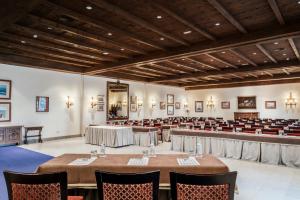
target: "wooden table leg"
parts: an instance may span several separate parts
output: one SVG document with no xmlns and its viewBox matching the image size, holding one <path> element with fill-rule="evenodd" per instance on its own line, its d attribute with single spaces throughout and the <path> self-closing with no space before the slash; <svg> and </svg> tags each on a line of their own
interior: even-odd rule
<svg viewBox="0 0 300 200">
<path fill-rule="evenodd" d="M 40 129 L 39 132 L 39 143 L 42 143 L 41 135 L 42 129 Z"/>
</svg>

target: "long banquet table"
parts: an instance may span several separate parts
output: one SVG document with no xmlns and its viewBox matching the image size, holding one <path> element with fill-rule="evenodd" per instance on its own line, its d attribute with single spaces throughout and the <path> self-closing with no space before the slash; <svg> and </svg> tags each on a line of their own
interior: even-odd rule
<svg viewBox="0 0 300 200">
<path fill-rule="evenodd" d="M 134 135 L 134 143 L 135 145 L 144 146 L 150 146 L 151 144 L 158 145 L 158 138 L 157 134 L 158 132 L 158 128 L 154 127 L 147 127 L 137 126 L 133 126 L 132 128 Z"/>
<path fill-rule="evenodd" d="M 99 145 L 103 144 L 106 146 L 112 147 L 116 147 L 125 146 L 133 144 L 134 138 L 132 127 L 116 126 L 91 126 L 87 127 L 85 135 L 86 139 L 86 143 L 91 144 Z"/>
<path fill-rule="evenodd" d="M 68 182 L 69 186 L 75 185 L 79 186 L 92 185 L 96 186 L 95 171 L 98 170 L 121 173 L 132 173 L 147 172 L 156 170 L 160 170 L 160 185 L 169 185 L 169 172 L 172 171 L 187 173 L 216 174 L 214 173 L 225 173 L 229 171 L 228 167 L 224 163 L 214 156 L 208 155 L 201 158 L 196 158 L 200 165 L 196 166 L 180 166 L 177 162 L 177 158 L 186 158 L 187 154 L 160 154 L 155 157 L 149 158 L 149 163 L 145 166 L 131 166 L 127 165 L 130 158 L 141 158 L 143 155 L 133 154 L 110 154 L 105 157 L 100 157 L 88 165 L 84 166 L 67 165 L 71 162 L 79 158 L 89 158 L 90 154 L 63 154 L 39 166 L 37 170 L 38 173 L 45 173 L 62 171 L 66 171 L 68 174 Z"/>
<path fill-rule="evenodd" d="M 181 129 L 171 129 L 171 149 L 177 151 L 189 152 L 190 151 L 196 151 L 197 142 L 201 144 L 200 153 L 207 154 L 212 154 L 219 157 L 223 157 L 239 159 L 248 160 L 271 164 L 281 164 L 293 167 L 300 167 L 300 137 L 289 136 L 269 135 L 242 133 L 218 131 L 195 130 Z"/>
</svg>

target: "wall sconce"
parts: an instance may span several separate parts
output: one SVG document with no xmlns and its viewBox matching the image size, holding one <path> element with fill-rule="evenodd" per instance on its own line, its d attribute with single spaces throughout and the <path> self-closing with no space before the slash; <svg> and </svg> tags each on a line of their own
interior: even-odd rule
<svg viewBox="0 0 300 200">
<path fill-rule="evenodd" d="M 71 106 L 75 105 L 74 104 L 69 96 L 67 96 L 67 100 L 66 103 L 68 110 Z"/>
<path fill-rule="evenodd" d="M 188 107 L 188 105 L 185 101 L 184 106 L 184 108 L 187 109 Z"/>
<path fill-rule="evenodd" d="M 140 108 L 141 110 L 141 108 L 143 105 L 143 101 L 142 100 L 138 100 L 137 102 L 139 110 Z"/>
<path fill-rule="evenodd" d="M 213 102 L 212 96 L 211 96 L 207 103 L 207 107 L 211 109 L 213 109 L 215 105 L 214 104 L 214 100 Z"/>
<path fill-rule="evenodd" d="M 90 103 L 92 110 L 97 104 L 97 103 L 96 99 L 93 98 L 95 97 L 91 97 L 91 99 Z"/>
<path fill-rule="evenodd" d="M 151 101 L 152 109 L 156 106 L 156 103 L 154 99 Z"/>
<path fill-rule="evenodd" d="M 125 100 L 122 101 L 122 106 L 127 106 L 127 101 Z"/>
<path fill-rule="evenodd" d="M 289 99 L 288 97 L 285 101 L 286 108 L 287 107 L 293 108 L 294 105 L 296 108 L 296 99 L 292 96 L 292 92 L 290 92 Z"/>
</svg>

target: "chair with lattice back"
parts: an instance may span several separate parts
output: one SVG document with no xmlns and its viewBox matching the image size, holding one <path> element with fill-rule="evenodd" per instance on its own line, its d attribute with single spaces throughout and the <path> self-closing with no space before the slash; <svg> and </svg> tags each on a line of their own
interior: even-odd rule
<svg viewBox="0 0 300 200">
<path fill-rule="evenodd" d="M 116 173 L 96 171 L 96 178 L 99 197 L 99 200 L 136 200 L 140 199 L 145 200 L 158 200 L 159 180 L 160 171 L 149 172 L 147 173 Z"/>
<path fill-rule="evenodd" d="M 207 175 L 193 174 L 183 174 L 174 172 L 170 172 L 171 192 L 172 200 L 234 200 L 234 193 L 235 185 L 237 174 L 237 172 L 230 172 L 223 174 L 211 174 Z"/>
<path fill-rule="evenodd" d="M 61 172 L 45 174 L 23 173 L 19 173 L 7 171 L 4 171 L 4 177 L 5 177 L 9 200 L 83 200 L 83 197 L 79 196 L 67 196 L 67 172 Z"/>
</svg>

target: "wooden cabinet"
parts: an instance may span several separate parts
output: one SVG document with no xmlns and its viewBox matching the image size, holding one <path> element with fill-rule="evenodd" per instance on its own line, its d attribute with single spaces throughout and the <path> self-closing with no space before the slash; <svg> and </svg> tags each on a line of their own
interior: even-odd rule
<svg viewBox="0 0 300 200">
<path fill-rule="evenodd" d="M 259 112 L 234 112 L 234 118 L 235 120 L 242 119 L 258 119 L 259 117 Z"/>
<path fill-rule="evenodd" d="M 20 144 L 21 143 L 22 135 L 22 126 L 0 126 L 0 145 L 16 144 Z"/>
</svg>

